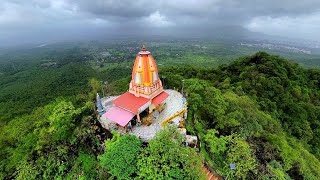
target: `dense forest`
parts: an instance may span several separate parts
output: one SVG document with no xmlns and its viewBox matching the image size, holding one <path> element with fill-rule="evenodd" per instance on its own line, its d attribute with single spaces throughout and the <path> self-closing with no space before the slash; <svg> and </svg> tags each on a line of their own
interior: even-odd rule
<svg viewBox="0 0 320 180">
<path fill-rule="evenodd" d="M 232 179 L 317 179 L 320 175 L 320 88 L 320 69 L 308 69 L 281 57 L 262 52 L 240 58 L 228 64 L 215 61 L 219 58 L 206 54 L 199 59 L 195 53 L 185 53 L 190 58 L 178 57 L 188 63 L 168 63 L 167 56 L 171 46 L 164 50 L 154 45 L 154 50 L 159 56 L 160 70 L 160 75 L 166 88 L 182 90 L 188 101 L 188 116 L 186 127 L 189 134 L 196 135 L 199 140 L 199 149 L 189 148 L 180 143 L 182 138 L 174 127 L 168 127 L 157 135 L 153 140 L 146 144 L 136 137 L 128 135 L 123 136 L 103 129 L 98 122 L 95 107 L 95 93 L 103 91 L 109 95 L 119 94 L 127 90 L 130 79 L 131 66 L 134 56 L 128 54 L 137 49 L 130 49 L 129 53 L 118 54 L 114 57 L 100 57 L 98 47 L 93 50 L 71 48 L 67 53 L 58 49 L 54 52 L 44 50 L 43 53 L 29 55 L 25 53 L 14 61 L 8 62 L 2 61 L 0 65 L 0 179 L 181 179 L 204 179 L 204 173 L 201 167 L 204 162 L 221 177 L 226 177 L 229 172 L 229 164 L 234 163 L 237 168 L 228 176 Z M 203 66 L 208 61 L 218 66 Z M 23 62 L 24 58 L 35 60 L 29 63 Z M 115 48 L 126 50 L 122 44 Z M 101 81 L 108 81 L 106 88 Z M 197 67 L 197 59 L 200 63 Z"/>
<path fill-rule="evenodd" d="M 198 136 L 201 141 L 201 153 L 215 171 L 224 176 L 228 173 L 228 165 L 235 162 L 239 168 L 235 172 L 235 177 L 246 179 L 267 179 L 271 178 L 288 179 L 316 179 L 320 177 L 320 160 L 319 138 L 320 126 L 319 95 L 320 69 L 306 69 L 278 56 L 268 54 L 263 52 L 259 52 L 252 56 L 242 58 L 228 65 L 223 65 L 216 68 L 208 68 L 196 69 L 192 67 L 173 67 L 165 69 L 162 73 L 171 78 L 167 80 L 167 86 L 182 88 L 181 80 L 185 78 L 184 85 L 189 105 L 187 127 L 188 131 Z"/>
</svg>

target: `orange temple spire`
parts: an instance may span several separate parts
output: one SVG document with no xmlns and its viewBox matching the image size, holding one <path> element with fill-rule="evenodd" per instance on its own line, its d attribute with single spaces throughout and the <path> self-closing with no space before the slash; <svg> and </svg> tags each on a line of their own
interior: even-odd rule
<svg viewBox="0 0 320 180">
<path fill-rule="evenodd" d="M 150 52 L 146 50 L 144 44 L 141 50 L 136 57 L 134 65 L 132 71 L 132 79 L 129 86 L 129 92 L 133 94 L 137 97 L 146 97 L 144 98 L 152 99 L 163 91 L 162 83 L 158 75 L 158 69 L 154 59 L 150 53 Z"/>
</svg>

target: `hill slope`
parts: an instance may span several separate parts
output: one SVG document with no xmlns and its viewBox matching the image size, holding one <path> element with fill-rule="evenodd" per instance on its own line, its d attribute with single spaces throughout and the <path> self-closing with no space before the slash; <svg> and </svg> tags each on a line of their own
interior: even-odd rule
<svg viewBox="0 0 320 180">
<path fill-rule="evenodd" d="M 182 88 L 181 80 L 185 78 L 184 89 L 188 97 L 189 106 L 188 119 L 188 130 L 199 137 L 201 141 L 202 152 L 209 163 L 220 174 L 224 176 L 228 173 L 228 164 L 235 163 L 239 167 L 234 173 L 235 177 L 251 179 L 278 177 L 297 179 L 301 178 L 312 179 L 319 177 L 320 153 L 319 145 L 320 119 L 319 93 L 320 71 L 315 69 L 305 69 L 278 56 L 271 55 L 263 52 L 259 52 L 252 56 L 239 59 L 229 65 L 223 65 L 216 69 L 197 69 L 190 67 L 168 68 L 161 72 L 170 78 L 167 83 L 171 86 Z"/>
<path fill-rule="evenodd" d="M 320 104 L 319 95 L 320 69 L 306 69 L 280 57 L 260 52 L 251 56 L 238 59 L 230 64 L 220 66 L 216 68 L 187 66 L 161 67 L 161 77 L 167 77 L 164 82 L 167 88 L 183 88 L 188 100 L 188 117 L 186 126 L 189 133 L 197 135 L 200 140 L 200 150 L 208 165 L 224 178 L 229 172 L 229 164 L 236 163 L 236 169 L 229 176 L 244 179 L 261 179 L 265 178 L 288 179 L 315 179 L 320 176 L 320 140 L 318 136 L 320 132 Z M 100 82 L 91 78 L 108 78 L 107 94 L 126 92 L 130 77 L 126 78 L 128 69 L 126 66 L 112 66 L 102 73 L 90 68 L 82 62 L 78 62 L 79 58 L 74 58 L 75 62 L 63 64 L 59 67 L 41 67 L 22 70 L 18 72 L 7 73 L 8 77 L 0 81 L 2 103 L 0 107 L 5 111 L 0 111 L 2 123 L 0 129 L 0 177 L 6 179 L 50 179 L 54 178 L 69 179 L 79 178 L 96 179 L 104 179 L 116 175 L 124 169 L 130 170 L 126 177 L 177 176 L 185 179 L 195 173 L 195 168 L 186 164 L 202 163 L 194 149 L 183 148 L 180 140 L 171 141 L 162 136 L 151 146 L 138 148 L 141 162 L 133 161 L 129 169 L 127 164 L 118 162 L 126 161 L 130 155 L 122 145 L 118 145 L 117 137 L 106 142 L 113 142 L 115 151 L 103 147 L 105 139 L 109 137 L 107 133 L 98 127 L 93 103 L 95 94 L 101 90 Z M 118 153 L 129 154 L 120 158 L 109 158 L 108 154 L 112 156 Z M 109 167 L 110 163 L 103 160 L 111 160 L 115 166 Z M 190 155 L 187 157 L 175 158 L 186 153 Z M 149 159 L 152 165 L 144 166 Z M 163 154 L 168 160 L 159 159 Z M 157 169 L 157 171 L 149 171 L 150 167 Z M 124 136 L 118 139 L 119 140 L 129 138 Z M 57 96 L 61 97 L 53 101 Z"/>
</svg>

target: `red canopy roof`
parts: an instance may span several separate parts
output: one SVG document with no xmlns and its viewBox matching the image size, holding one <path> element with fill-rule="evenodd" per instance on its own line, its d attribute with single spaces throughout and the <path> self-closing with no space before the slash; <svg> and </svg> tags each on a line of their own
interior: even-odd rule
<svg viewBox="0 0 320 180">
<path fill-rule="evenodd" d="M 117 123 L 118 124 L 123 127 L 136 115 L 132 113 L 122 109 L 118 107 L 112 107 L 109 111 L 102 115 L 104 117 L 105 117 L 110 120 Z"/>
<path fill-rule="evenodd" d="M 165 99 L 170 95 L 164 91 L 163 92 L 159 94 L 159 95 L 152 99 L 152 104 L 155 106 L 157 106 L 165 100 Z"/>
<path fill-rule="evenodd" d="M 146 98 L 142 97 L 137 97 L 129 92 L 126 92 L 114 100 L 113 103 L 114 105 L 131 112 L 135 114 L 137 113 L 139 109 L 145 106 L 149 107 L 148 106 L 148 102 L 150 106 L 150 100 Z"/>
</svg>

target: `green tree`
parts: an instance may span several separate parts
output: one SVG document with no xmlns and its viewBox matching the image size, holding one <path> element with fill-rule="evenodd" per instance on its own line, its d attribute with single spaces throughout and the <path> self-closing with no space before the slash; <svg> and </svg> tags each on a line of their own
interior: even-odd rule
<svg viewBox="0 0 320 180">
<path fill-rule="evenodd" d="M 208 149 L 211 155 L 212 160 L 211 160 L 214 167 L 220 175 L 226 176 L 229 171 L 229 164 L 234 163 L 236 164 L 235 177 L 245 179 L 249 173 L 257 174 L 257 162 L 252 150 L 249 145 L 244 139 L 234 135 L 217 137 L 219 131 L 212 129 L 214 130 L 209 130 L 205 137 L 205 142 Z"/>
<path fill-rule="evenodd" d="M 136 136 L 132 135 L 127 135 L 121 136 L 114 134 L 114 137 L 110 140 L 106 140 L 106 148 L 104 154 L 100 155 L 98 158 L 100 162 L 101 166 L 105 167 L 110 173 L 118 179 L 132 179 L 134 175 L 137 171 L 137 167 L 136 166 L 139 156 L 138 156 L 141 150 L 141 146 L 142 142 Z"/>
<path fill-rule="evenodd" d="M 79 178 L 84 180 L 85 179 L 93 179 L 96 177 L 97 171 L 96 166 L 97 168 L 97 162 L 96 158 L 93 154 L 89 154 L 81 153 L 80 154 L 77 159 L 76 159 L 72 168 L 70 172 L 67 176 L 67 179 L 75 179 Z"/>
<path fill-rule="evenodd" d="M 201 169 L 203 163 L 200 154 L 197 154 L 195 150 L 191 148 L 183 146 L 182 141 L 182 136 L 178 133 L 176 128 L 168 126 L 168 128 L 160 132 L 156 135 L 154 139 L 149 142 L 149 146 L 143 151 L 139 157 L 138 164 L 138 174 L 139 178 L 144 179 L 158 179 L 156 180 L 165 179 L 199 179 L 203 178 L 204 174 Z"/>
<path fill-rule="evenodd" d="M 81 171 L 84 177 L 94 178 L 96 165 L 96 157 L 88 155 L 96 150 L 96 138 L 93 133 L 92 127 L 88 121 L 93 118 L 88 118 L 90 113 L 90 103 L 77 104 L 82 108 L 77 108 L 68 100 L 60 98 L 46 106 L 38 108 L 29 115 L 22 116 L 11 121 L 4 127 L 0 133 L 0 145 L 3 145 L 0 150 L 1 160 L 0 165 L 1 171 L 0 176 L 4 178 L 33 179 L 40 179 L 38 178 L 48 179 L 57 178 L 64 179 L 71 168 L 71 172 L 75 172 L 74 169 L 79 168 L 77 172 Z M 78 158 L 79 151 L 83 151 L 88 153 L 83 155 L 81 152 Z M 85 165 L 78 161 L 86 161 Z M 80 134 L 79 132 L 86 132 Z"/>
<path fill-rule="evenodd" d="M 251 172 L 252 173 L 257 174 L 257 163 L 256 158 L 248 143 L 242 138 L 238 137 L 233 137 L 230 141 L 230 145 L 226 155 L 227 163 L 228 164 L 235 163 L 236 165 L 235 176 L 238 178 L 246 179 L 247 175 Z"/>
</svg>

